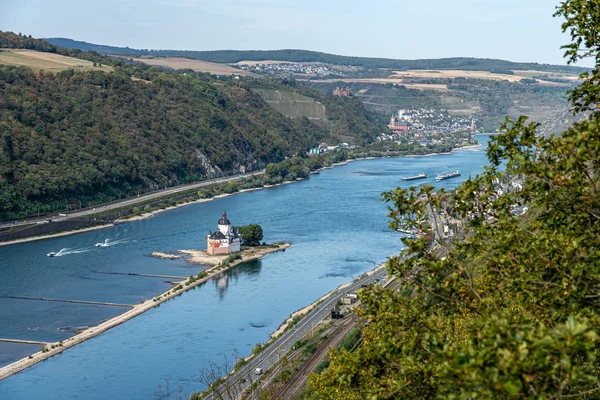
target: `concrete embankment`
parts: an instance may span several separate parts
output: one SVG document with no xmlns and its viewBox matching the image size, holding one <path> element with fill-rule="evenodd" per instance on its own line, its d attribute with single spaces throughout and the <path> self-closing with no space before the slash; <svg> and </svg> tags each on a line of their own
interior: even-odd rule
<svg viewBox="0 0 600 400">
<path fill-rule="evenodd" d="M 291 246 L 288 242 L 271 247 L 261 246 L 263 251 L 256 251 L 230 263 L 228 266 L 218 265 L 207 270 L 207 276 L 193 281 L 187 280 L 176 282 L 174 287 L 151 299 L 146 300 L 139 304 L 133 305 L 131 309 L 94 327 L 91 327 L 76 335 L 61 342 L 51 343 L 46 343 L 42 350 L 4 367 L 0 368 L 0 380 L 4 379 L 64 351 L 65 350 L 92 338 L 133 318 L 179 295 L 184 292 L 197 286 L 218 275 L 226 270 L 245 262 L 261 258 L 268 254 L 276 252 L 283 251 Z"/>
</svg>

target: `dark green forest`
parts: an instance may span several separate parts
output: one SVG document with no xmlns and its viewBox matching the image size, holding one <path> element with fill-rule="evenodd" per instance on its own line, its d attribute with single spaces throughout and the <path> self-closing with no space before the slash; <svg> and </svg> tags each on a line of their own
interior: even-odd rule
<svg viewBox="0 0 600 400">
<path fill-rule="evenodd" d="M 221 175 L 265 168 L 268 163 L 278 162 L 291 155 L 303 152 L 322 141 L 329 139 L 329 132 L 304 118 L 290 119 L 270 107 L 241 80 L 230 78 L 222 79 L 194 73 L 164 71 L 143 65 L 126 64 L 112 61 L 115 71 L 110 73 L 99 71 L 76 72 L 69 70 L 57 74 L 37 73 L 22 67 L 0 66 L 0 216 L 2 220 L 102 202 L 146 191 Z M 359 142 L 370 141 L 383 129 L 369 113 L 351 100 L 332 99 L 332 118 L 363 121 L 362 129 L 357 129 Z M 79 55 L 27 37 L 0 33 L 0 47 L 22 47 L 71 55 Z M 82 52 L 82 57 L 95 58 L 104 63 L 112 62 L 99 55 Z M 319 100 L 327 102 L 327 96 L 319 95 Z"/>
<path fill-rule="evenodd" d="M 533 63 L 522 63 L 496 59 L 486 59 L 462 57 L 434 59 L 410 60 L 405 60 L 344 56 L 305 50 L 288 49 L 278 50 L 228 50 L 206 51 L 133 49 L 126 47 L 120 47 L 100 45 L 64 38 L 47 38 L 50 43 L 66 48 L 74 48 L 89 51 L 95 51 L 99 53 L 129 55 L 145 55 L 169 57 L 184 57 L 220 63 L 236 63 L 243 60 L 252 61 L 272 60 L 298 62 L 319 62 L 331 64 L 359 66 L 372 69 L 383 68 L 388 68 L 400 70 L 419 69 L 448 69 L 477 70 L 506 73 L 512 70 L 532 70 L 577 73 L 583 72 L 588 69 L 572 66 L 567 66 Z"/>
</svg>

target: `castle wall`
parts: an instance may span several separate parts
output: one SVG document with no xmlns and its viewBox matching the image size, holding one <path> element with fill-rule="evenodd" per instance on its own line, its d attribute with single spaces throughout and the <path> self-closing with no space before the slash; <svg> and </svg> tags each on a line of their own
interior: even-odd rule
<svg viewBox="0 0 600 400">
<path fill-rule="evenodd" d="M 234 242 L 230 244 L 229 249 L 231 253 L 238 252 L 240 252 L 241 248 L 240 241 L 234 241 Z"/>
<path fill-rule="evenodd" d="M 207 253 L 213 255 L 218 255 L 222 254 L 225 255 L 230 254 L 229 247 L 212 247 L 212 246 L 207 248 Z"/>
</svg>

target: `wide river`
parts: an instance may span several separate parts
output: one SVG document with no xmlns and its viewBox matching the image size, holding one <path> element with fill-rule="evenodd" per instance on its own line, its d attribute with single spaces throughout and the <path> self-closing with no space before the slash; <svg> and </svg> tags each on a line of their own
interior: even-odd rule
<svg viewBox="0 0 600 400">
<path fill-rule="evenodd" d="M 380 201 L 380 194 L 397 186 L 410 186 L 400 177 L 424 172 L 430 177 L 411 184 L 431 183 L 437 187 L 452 188 L 468 177 L 480 173 L 487 163 L 484 150 L 489 136 L 476 136 L 482 146 L 444 155 L 361 160 L 314 175 L 308 180 L 191 205 L 156 215 L 152 218 L 85 233 L 9 246 L 0 247 L 0 338 L 55 341 L 73 336 L 76 329 L 94 325 L 128 309 L 123 307 L 80 304 L 11 298 L 15 296 L 134 304 L 170 288 L 169 279 L 129 275 L 138 273 L 187 277 L 203 269 L 180 260 L 161 260 L 148 256 L 153 251 L 172 251 L 206 247 L 204 237 L 210 229 L 215 230 L 221 212 L 225 210 L 234 225 L 261 223 L 267 242 L 286 241 L 294 244 L 286 252 L 269 255 L 262 260 L 244 264 L 124 324 L 0 382 L 0 400 L 42 398 L 46 400 L 83 399 L 164 399 L 168 390 L 171 398 L 205 388 L 198 380 L 200 371 L 213 362 L 221 364 L 237 350 L 241 356 L 249 355 L 255 343 L 264 342 L 292 312 L 310 303 L 325 293 L 382 263 L 401 248 L 400 236 L 388 228 L 386 205 Z M 38 350 L 40 346 L 0 343 L 0 367 Z M 434 176 L 456 170 L 462 174 L 460 178 L 435 183 Z M 93 244 L 109 239 L 110 246 L 99 248 Z M 50 258 L 45 255 L 51 251 L 60 252 L 58 257 Z"/>
</svg>

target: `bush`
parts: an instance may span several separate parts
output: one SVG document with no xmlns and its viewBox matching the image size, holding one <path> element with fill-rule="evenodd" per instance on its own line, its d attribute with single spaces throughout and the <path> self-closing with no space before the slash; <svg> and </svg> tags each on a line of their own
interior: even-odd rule
<svg viewBox="0 0 600 400">
<path fill-rule="evenodd" d="M 253 347 L 252 352 L 252 354 L 256 355 L 262 351 L 264 347 L 264 345 L 260 343 L 258 343 Z"/>
<path fill-rule="evenodd" d="M 202 279 L 208 276 L 208 273 L 205 271 L 203 271 L 199 273 L 195 276 L 199 279 Z"/>
<path fill-rule="evenodd" d="M 320 373 L 324 370 L 328 368 L 330 364 L 330 360 L 324 360 L 318 364 L 315 370 L 316 373 Z"/>
<path fill-rule="evenodd" d="M 263 238 L 263 231 L 261 226 L 257 224 L 252 224 L 248 225 L 239 227 L 240 233 L 242 234 L 243 244 L 249 246 L 258 246 Z"/>
<path fill-rule="evenodd" d="M 307 355 L 314 353 L 316 350 L 316 346 L 314 343 L 310 343 L 309 346 L 308 344 L 304 350 L 304 354 Z"/>
<path fill-rule="evenodd" d="M 361 339 L 361 332 L 360 328 L 353 328 L 348 334 L 342 341 L 339 347 L 348 351 L 351 351 L 359 340 Z"/>
</svg>

